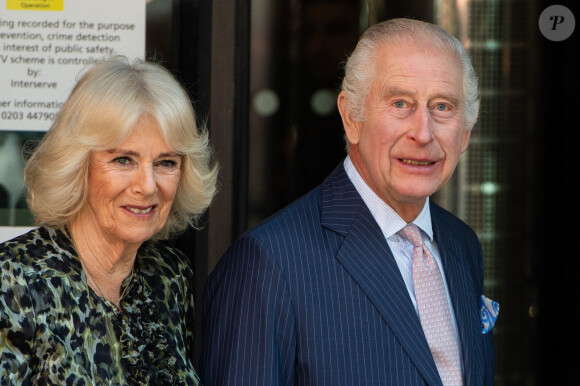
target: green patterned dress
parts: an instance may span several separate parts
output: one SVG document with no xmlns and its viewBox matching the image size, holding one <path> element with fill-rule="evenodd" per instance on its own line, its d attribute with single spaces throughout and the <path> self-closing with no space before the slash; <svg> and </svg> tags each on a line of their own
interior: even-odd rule
<svg viewBox="0 0 580 386">
<path fill-rule="evenodd" d="M 199 381 L 190 359 L 192 353 L 193 299 L 192 291 L 193 273 L 187 259 L 178 251 L 151 241 L 144 243 L 138 251 L 133 274 L 126 279 L 122 286 L 121 311 L 108 301 L 98 296 L 87 284 L 80 260 L 67 232 L 45 227 L 40 227 L 0 245 L 0 385 L 197 385 Z"/>
</svg>

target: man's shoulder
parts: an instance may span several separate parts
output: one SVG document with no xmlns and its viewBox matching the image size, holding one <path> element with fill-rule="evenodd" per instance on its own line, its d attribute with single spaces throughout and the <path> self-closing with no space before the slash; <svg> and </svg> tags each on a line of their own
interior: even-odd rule
<svg viewBox="0 0 580 386">
<path fill-rule="evenodd" d="M 348 222 L 351 216 L 347 216 L 338 221 L 334 221 L 336 216 L 344 217 L 344 212 L 352 206 L 357 206 L 344 198 L 352 195 L 347 184 L 342 181 L 346 175 L 343 168 L 340 164 L 327 178 L 323 183 L 254 226 L 237 238 L 222 257 L 223 265 L 236 265 L 241 262 L 246 261 L 252 264 L 261 259 L 268 262 L 297 261 L 307 257 L 309 249 L 316 245 L 323 250 L 328 250 L 327 241 L 333 238 L 329 233 L 336 233 L 340 238 L 342 229 L 339 225 Z"/>
<path fill-rule="evenodd" d="M 298 277 L 290 272 L 296 272 L 324 257 L 332 255 L 333 249 L 339 242 L 329 243 L 333 238 L 328 229 L 321 225 L 321 211 L 320 188 L 316 188 L 247 231 L 235 240 L 221 257 L 212 273 L 208 279 L 209 293 L 221 285 L 232 286 L 249 284 L 254 280 L 261 280 L 265 277 Z M 244 280 L 238 280 L 241 274 Z"/>
<path fill-rule="evenodd" d="M 357 212 L 362 201 L 346 173 L 342 163 L 340 163 L 320 185 L 264 220 L 248 231 L 245 235 L 254 236 L 282 232 L 289 236 L 298 231 L 302 232 L 307 229 L 318 230 L 323 222 L 334 223 L 335 217 L 344 217 L 345 211 Z"/>
<path fill-rule="evenodd" d="M 432 221 L 434 228 L 440 232 L 444 232 L 462 236 L 460 239 L 477 241 L 478 239 L 476 232 L 464 221 L 446 209 L 430 201 L 430 208 Z"/>
<path fill-rule="evenodd" d="M 278 211 L 262 221 L 245 233 L 242 237 L 249 237 L 260 238 L 276 234 L 282 237 L 287 236 L 292 236 L 292 234 L 307 226 L 320 225 L 321 202 L 320 197 L 320 185 L 311 191 Z"/>
</svg>

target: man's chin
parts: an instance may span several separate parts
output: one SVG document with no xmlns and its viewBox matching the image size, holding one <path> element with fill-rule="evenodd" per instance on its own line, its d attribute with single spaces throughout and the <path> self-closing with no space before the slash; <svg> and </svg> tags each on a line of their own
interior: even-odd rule
<svg viewBox="0 0 580 386">
<path fill-rule="evenodd" d="M 409 203 L 423 203 L 427 197 L 431 196 L 439 190 L 440 185 L 430 184 L 426 185 L 422 184 L 420 185 L 409 185 L 399 190 L 399 193 L 402 201 Z"/>
</svg>

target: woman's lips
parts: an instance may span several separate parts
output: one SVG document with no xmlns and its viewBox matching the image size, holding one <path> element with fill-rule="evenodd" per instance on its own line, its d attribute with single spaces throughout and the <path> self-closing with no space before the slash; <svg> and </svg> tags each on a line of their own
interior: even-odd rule
<svg viewBox="0 0 580 386">
<path fill-rule="evenodd" d="M 153 206 L 143 207 L 139 207 L 125 206 L 123 207 L 132 213 L 139 214 L 147 214 L 151 212 L 156 206 L 157 205 L 151 205 Z"/>
</svg>

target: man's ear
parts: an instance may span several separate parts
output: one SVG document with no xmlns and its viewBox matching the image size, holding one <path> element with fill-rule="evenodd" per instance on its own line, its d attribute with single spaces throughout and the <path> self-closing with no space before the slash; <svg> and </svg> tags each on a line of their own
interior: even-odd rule
<svg viewBox="0 0 580 386">
<path fill-rule="evenodd" d="M 341 116 L 345 133 L 351 145 L 352 144 L 358 144 L 360 138 L 360 134 L 362 129 L 362 122 L 354 120 L 351 113 L 349 103 L 346 98 L 344 90 L 339 95 L 337 100 L 337 104 L 339 112 Z"/>
<path fill-rule="evenodd" d="M 461 153 L 459 154 L 463 154 L 466 150 L 468 146 L 469 141 L 472 130 L 471 128 L 467 129 L 463 129 L 466 131 L 463 133 L 464 137 L 462 139 L 462 144 Z"/>
</svg>

